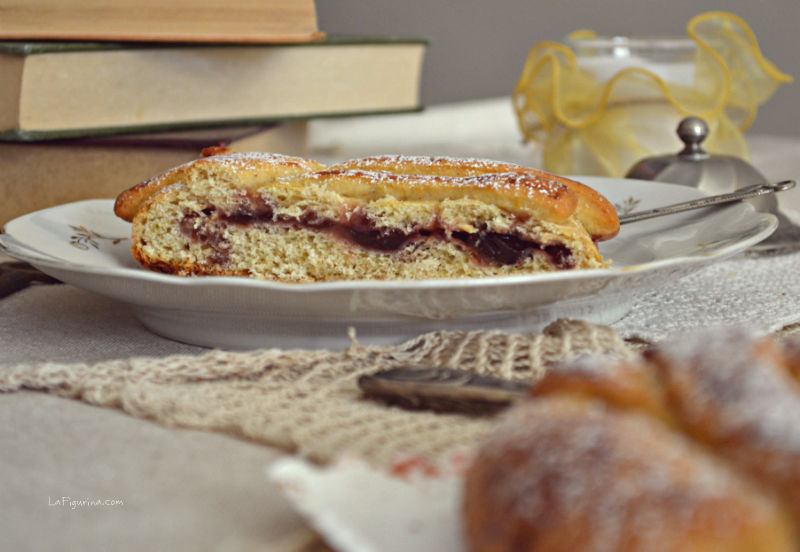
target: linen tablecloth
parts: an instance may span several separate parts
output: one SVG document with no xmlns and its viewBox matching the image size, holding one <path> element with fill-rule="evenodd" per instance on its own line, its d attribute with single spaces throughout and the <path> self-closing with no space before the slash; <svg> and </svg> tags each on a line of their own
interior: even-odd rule
<svg viewBox="0 0 800 552">
<path fill-rule="evenodd" d="M 41 550 L 66 547 L 94 550 L 170 549 L 175 550 L 309 550 L 320 546 L 265 476 L 265 466 L 283 453 L 264 445 L 218 433 L 169 428 L 111 410 L 31 391 L 0 394 L 0 493 L 3 497 L 0 514 L 5 522 L 0 537 L 0 549 Z M 0 366 L 49 362 L 91 363 L 137 356 L 202 355 L 205 349 L 169 341 L 151 334 L 138 323 L 127 306 L 70 286 L 37 283 L 0 301 Z M 798 278 L 800 255 L 761 259 L 735 258 L 712 266 L 659 290 L 642 294 L 631 313 L 612 327 L 624 336 L 655 340 L 679 327 L 712 320 L 721 323 L 749 321 L 763 331 L 777 331 L 800 320 Z M 529 164 L 536 151 L 520 143 L 508 100 L 504 99 L 433 108 L 419 115 L 321 122 L 312 126 L 312 148 L 323 161 L 381 152 L 392 152 L 487 157 Z M 753 163 L 770 179 L 800 178 L 800 138 L 749 136 Z M 800 220 L 800 191 L 794 190 L 778 198 L 783 211 L 794 220 Z"/>
</svg>

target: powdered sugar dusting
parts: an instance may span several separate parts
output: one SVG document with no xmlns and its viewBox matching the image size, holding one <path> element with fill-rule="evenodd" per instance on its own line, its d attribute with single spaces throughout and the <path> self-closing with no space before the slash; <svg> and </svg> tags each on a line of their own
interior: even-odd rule
<svg viewBox="0 0 800 552">
<path fill-rule="evenodd" d="M 521 165 L 488 159 L 474 158 L 459 158 L 446 156 L 396 155 L 380 155 L 351 160 L 342 164 L 343 167 L 349 166 L 358 167 L 368 170 L 385 170 L 390 166 L 404 166 L 405 170 L 417 172 L 426 168 L 440 168 L 449 167 L 463 171 L 488 172 L 507 172 L 518 169 L 525 170 Z"/>
<path fill-rule="evenodd" d="M 608 351 L 601 353 L 584 353 L 552 365 L 548 369 L 548 374 L 566 375 L 586 378 L 592 380 L 617 380 L 633 372 L 638 372 L 643 369 L 640 365 L 626 362 L 628 359 L 620 351 Z"/>
<path fill-rule="evenodd" d="M 779 357 L 763 353 L 756 340 L 744 329 L 726 329 L 690 334 L 662 345 L 658 352 L 662 377 L 669 386 L 680 390 L 673 405 L 687 424 L 727 451 L 751 471 L 781 485 L 790 484 L 795 505 L 800 509 L 800 387 L 785 367 L 778 365 Z"/>
<path fill-rule="evenodd" d="M 329 168 L 333 170 L 362 171 L 372 172 L 380 174 L 374 178 L 385 178 L 385 174 L 414 176 L 436 183 L 450 182 L 450 178 L 457 179 L 454 186 L 492 188 L 500 192 L 506 192 L 524 190 L 531 198 L 542 194 L 552 196 L 563 194 L 566 187 L 548 174 L 523 167 L 517 164 L 477 158 L 458 158 L 446 156 L 380 155 L 348 161 Z"/>
<path fill-rule="evenodd" d="M 275 166 L 293 166 L 300 167 L 309 172 L 319 169 L 322 165 L 303 158 L 264 152 L 235 152 L 215 155 L 192 160 L 174 167 L 146 180 L 138 186 L 142 187 L 162 179 L 167 176 L 179 173 L 197 164 L 209 162 L 226 166 L 234 170 L 240 170 L 248 168 L 254 161 Z"/>
<path fill-rule="evenodd" d="M 305 167 L 309 171 L 317 169 L 320 165 L 312 161 L 303 158 L 274 153 L 262 152 L 236 152 L 234 153 L 226 153 L 203 158 L 203 159 L 235 168 L 243 168 L 254 161 L 275 165 L 293 165 Z"/>
<path fill-rule="evenodd" d="M 321 181 L 331 177 L 349 177 L 368 182 L 376 187 L 382 184 L 393 183 L 410 191 L 436 185 L 457 192 L 456 196 L 468 196 L 469 191 L 474 189 L 491 190 L 499 194 L 505 194 L 534 200 L 543 196 L 557 198 L 567 193 L 567 188 L 556 180 L 544 178 L 538 175 L 524 172 L 492 173 L 461 177 L 455 177 L 438 175 L 399 174 L 361 169 L 329 169 L 307 175 L 307 177 Z"/>
<path fill-rule="evenodd" d="M 643 550 L 672 550 L 704 522 L 703 530 L 714 536 L 729 536 L 730 527 L 746 520 L 758 522 L 768 511 L 768 503 L 755 499 L 745 507 L 731 503 L 725 508 L 716 508 L 721 501 L 746 488 L 738 478 L 699 451 L 687 440 L 658 423 L 639 415 L 608 410 L 600 404 L 555 398 L 531 400 L 509 411 L 482 446 L 468 478 L 481 477 L 489 482 L 489 496 L 484 497 L 505 521 L 497 521 L 507 527 L 515 527 L 515 518 L 536 526 L 530 538 L 559 536 L 560 542 L 581 546 L 581 550 L 602 552 L 620 550 L 632 539 L 637 540 Z M 564 529 L 575 530 L 574 534 L 564 534 Z"/>
</svg>

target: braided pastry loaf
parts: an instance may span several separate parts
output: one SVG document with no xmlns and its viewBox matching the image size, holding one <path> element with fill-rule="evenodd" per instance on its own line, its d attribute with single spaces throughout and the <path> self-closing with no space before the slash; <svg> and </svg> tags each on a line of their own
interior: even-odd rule
<svg viewBox="0 0 800 552">
<path fill-rule="evenodd" d="M 531 398 L 509 411 L 475 456 L 466 477 L 464 511 L 467 533 L 473 551 L 528 550 L 545 551 L 800 551 L 800 343 L 780 347 L 772 340 L 750 338 L 745 332 L 728 330 L 691 336 L 658 347 L 648 355 L 648 361 L 635 365 L 585 359 L 552 369 L 533 389 Z"/>
<path fill-rule="evenodd" d="M 520 166 L 489 161 L 420 157 L 389 156 L 360 159 L 328 167 L 310 160 L 273 154 L 250 153 L 213 155 L 176 168 L 125 191 L 116 200 L 115 213 L 133 224 L 133 255 L 144 267 L 181 275 L 244 275 L 290 282 L 375 278 L 411 279 L 494 275 L 576 268 L 606 267 L 594 242 L 615 236 L 620 226 L 615 210 L 604 197 L 582 184 Z"/>
</svg>

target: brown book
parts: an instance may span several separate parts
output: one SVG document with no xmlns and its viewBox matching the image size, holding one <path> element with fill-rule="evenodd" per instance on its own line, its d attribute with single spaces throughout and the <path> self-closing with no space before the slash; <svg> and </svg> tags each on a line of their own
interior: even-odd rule
<svg viewBox="0 0 800 552">
<path fill-rule="evenodd" d="M 39 209 L 83 199 L 112 198 L 137 183 L 173 167 L 200 157 L 203 149 L 210 146 L 226 146 L 233 151 L 264 151 L 302 156 L 306 155 L 307 124 L 301 122 L 262 127 L 225 128 L 111 137 L 37 142 L 0 142 L 0 166 L 2 170 L 0 181 L 0 226 L 16 217 Z"/>
<path fill-rule="evenodd" d="M 46 139 L 55 136 L 80 136 L 164 128 L 253 124 L 291 119 L 381 113 L 418 110 L 421 71 L 426 42 L 417 40 L 371 39 L 327 39 L 321 42 L 281 45 L 145 45 L 102 43 L 38 43 L 0 42 L 0 139 Z"/>
<path fill-rule="evenodd" d="M 184 42 L 301 42 L 319 38 L 316 8 L 313 0 L 0 0 L 0 39 L 51 40 L 179 41 Z"/>
</svg>

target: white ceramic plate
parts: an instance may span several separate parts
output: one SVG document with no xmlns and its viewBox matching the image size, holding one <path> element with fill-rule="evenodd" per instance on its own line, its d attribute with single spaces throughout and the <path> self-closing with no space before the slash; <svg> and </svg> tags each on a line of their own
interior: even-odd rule
<svg viewBox="0 0 800 552">
<path fill-rule="evenodd" d="M 137 266 L 130 253 L 130 225 L 114 216 L 111 200 L 88 200 L 42 210 L 10 221 L 0 236 L 0 248 L 11 256 L 30 263 L 46 273 L 65 282 L 130 304 L 139 320 L 154 333 L 183 342 L 221 348 L 292 347 L 341 349 L 348 345 L 347 328 L 353 327 L 361 343 L 393 343 L 436 329 L 495 329 L 509 331 L 537 331 L 558 317 L 572 317 L 608 325 L 630 310 L 637 293 L 679 278 L 706 265 L 739 252 L 769 236 L 777 224 L 773 215 L 760 213 L 744 202 L 624 225 L 618 237 L 600 244 L 601 253 L 614 261 L 610 269 L 576 270 L 532 275 L 473 279 L 406 281 L 354 281 L 291 285 L 240 277 L 181 277 L 154 273 Z M 688 187 L 643 181 L 582 176 L 581 180 L 604 194 L 622 211 L 647 209 L 700 197 L 702 193 Z"/>
</svg>

